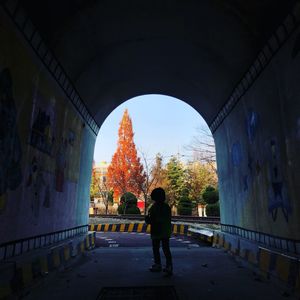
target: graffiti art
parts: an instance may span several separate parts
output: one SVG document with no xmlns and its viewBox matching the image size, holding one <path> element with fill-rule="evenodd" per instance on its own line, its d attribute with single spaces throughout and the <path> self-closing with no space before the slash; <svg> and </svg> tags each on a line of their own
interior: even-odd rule
<svg viewBox="0 0 300 300">
<path fill-rule="evenodd" d="M 278 210 L 280 208 L 287 222 L 289 215 L 292 211 L 287 191 L 283 178 L 281 165 L 280 162 L 280 152 L 277 139 L 273 138 L 268 142 L 269 154 L 270 154 L 269 161 L 269 179 L 270 183 L 269 194 L 269 201 L 268 210 L 275 222 L 277 218 Z"/>
<path fill-rule="evenodd" d="M 250 111 L 247 116 L 246 121 L 246 125 L 247 135 L 250 143 L 253 143 L 255 138 L 256 133 L 258 125 L 258 115 L 256 112 L 252 111 Z"/>
<path fill-rule="evenodd" d="M 68 143 L 66 139 L 62 139 L 62 141 L 57 152 L 56 156 L 56 160 L 55 179 L 55 185 L 56 191 L 61 192 L 65 191 L 64 190 L 65 172 L 65 170 L 67 165 L 66 154 Z"/>
<path fill-rule="evenodd" d="M 231 152 L 232 162 L 234 166 L 239 166 L 241 164 L 242 160 L 242 153 L 241 144 L 238 142 L 237 142 L 232 145 Z"/>
<path fill-rule="evenodd" d="M 53 142 L 51 132 L 51 127 L 52 125 L 50 120 L 50 116 L 44 111 L 40 109 L 39 109 L 36 117 L 33 124 L 32 128 L 30 141 L 31 145 L 43 152 L 48 153 L 46 154 L 51 154 Z"/>
<path fill-rule="evenodd" d="M 33 196 L 31 199 L 31 207 L 33 215 L 37 220 L 39 216 L 41 199 L 43 197 L 44 191 L 46 184 L 46 182 L 44 178 L 44 174 L 39 160 L 34 156 L 32 159 L 30 166 L 26 184 L 27 187 L 32 189 L 32 192 Z M 50 200 L 48 198 L 47 200 L 49 205 Z M 50 197 L 49 195 L 45 195 L 45 197 L 49 196 Z M 46 200 L 45 198 L 44 203 Z"/>
<path fill-rule="evenodd" d="M 14 190 L 22 183 L 22 173 L 21 166 L 22 152 L 21 145 L 17 129 L 17 111 L 13 96 L 13 83 L 9 69 L 6 68 L 0 72 L 0 185 L 1 207 L 5 208 L 5 198 L 3 195 L 9 190 Z"/>
<path fill-rule="evenodd" d="M 73 131 L 69 129 L 68 134 L 68 143 L 70 146 L 74 146 L 75 139 L 75 135 L 74 131 Z"/>
<path fill-rule="evenodd" d="M 30 139 L 30 144 L 35 148 L 49 155 L 53 154 L 52 153 L 55 140 L 54 135 L 54 110 L 52 101 L 50 101 L 50 104 L 46 105 L 47 102 L 39 92 L 37 92 L 34 98 L 33 112 L 33 118 Z"/>
</svg>

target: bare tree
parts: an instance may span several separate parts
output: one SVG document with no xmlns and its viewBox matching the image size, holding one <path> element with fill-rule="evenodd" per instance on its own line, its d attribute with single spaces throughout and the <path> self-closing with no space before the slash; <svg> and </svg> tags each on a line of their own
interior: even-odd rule
<svg viewBox="0 0 300 300">
<path fill-rule="evenodd" d="M 191 152 L 194 161 L 199 161 L 201 162 L 209 165 L 215 173 L 217 172 L 216 159 L 216 155 L 214 139 L 211 132 L 210 132 L 209 128 L 202 126 L 196 128 L 196 134 L 188 145 L 184 146 L 184 149 L 189 152 Z"/>
<path fill-rule="evenodd" d="M 145 181 L 141 184 L 140 188 L 142 191 L 143 196 L 145 205 L 144 212 L 145 215 L 150 199 L 150 190 L 157 186 L 160 181 L 162 173 L 162 156 L 158 153 L 155 158 L 155 163 L 150 162 L 154 160 L 149 159 L 145 153 L 139 149 L 144 167 L 145 177 Z"/>
<path fill-rule="evenodd" d="M 112 205 L 113 201 L 113 191 L 109 189 L 108 185 L 107 187 L 106 177 L 103 177 L 102 180 L 98 179 L 97 184 L 99 195 L 100 195 L 104 205 L 105 205 L 105 210 L 106 216 L 108 213 L 108 209 L 110 202 Z"/>
</svg>

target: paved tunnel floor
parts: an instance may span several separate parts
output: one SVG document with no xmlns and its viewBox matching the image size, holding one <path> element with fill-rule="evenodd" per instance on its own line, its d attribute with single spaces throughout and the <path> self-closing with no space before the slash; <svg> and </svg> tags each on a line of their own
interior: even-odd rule
<svg viewBox="0 0 300 300">
<path fill-rule="evenodd" d="M 261 279 L 251 271 L 240 266 L 235 260 L 222 250 L 209 247 L 200 244 L 199 247 L 189 247 L 185 243 L 181 243 L 182 246 L 172 247 L 174 266 L 174 276 L 166 279 L 162 273 L 152 273 L 147 270 L 152 263 L 152 252 L 150 246 L 122 247 L 99 247 L 87 253 L 70 267 L 50 275 L 23 296 L 23 299 L 96 299 L 102 287 L 130 287 L 153 286 L 174 286 L 179 299 L 185 300 L 200 299 L 244 300 L 251 299 L 268 299 L 272 300 L 283 299 L 296 299 L 287 294 L 284 288 L 267 281 Z M 132 235 L 128 235 L 128 240 L 132 239 Z M 114 299 L 125 299 L 123 298 L 110 298 Z M 122 238 L 127 237 L 124 233 Z"/>
</svg>

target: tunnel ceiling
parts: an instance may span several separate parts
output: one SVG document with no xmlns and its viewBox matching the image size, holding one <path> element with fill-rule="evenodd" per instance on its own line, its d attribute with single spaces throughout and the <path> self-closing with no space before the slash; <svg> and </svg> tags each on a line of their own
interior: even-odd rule
<svg viewBox="0 0 300 300">
<path fill-rule="evenodd" d="M 45 1 L 23 0 L 22 4 L 44 39 L 47 45 L 52 49 L 70 77 L 90 111 L 100 126 L 111 111 L 122 102 L 132 97 L 147 93 L 162 93 L 177 97 L 187 102 L 200 112 L 207 122 L 211 122 L 259 51 L 290 10 L 295 1 L 289 0 L 276 1 L 272 0 L 208 0 L 204 1 L 196 0 L 160 0 L 152 1 L 130 0 L 109 0 L 105 1 L 85 0 L 59 0 Z"/>
</svg>

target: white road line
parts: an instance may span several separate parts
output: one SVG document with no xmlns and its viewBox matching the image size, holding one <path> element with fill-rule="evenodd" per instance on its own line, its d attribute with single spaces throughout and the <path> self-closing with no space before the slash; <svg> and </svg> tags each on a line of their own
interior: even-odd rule
<svg viewBox="0 0 300 300">
<path fill-rule="evenodd" d="M 189 244 L 188 247 L 195 248 L 201 247 L 197 244 Z"/>
<path fill-rule="evenodd" d="M 113 244 L 118 242 L 111 240 L 113 241 L 108 241 L 109 244 Z"/>
<path fill-rule="evenodd" d="M 190 241 L 183 241 L 182 243 L 188 244 L 192 242 Z"/>
<path fill-rule="evenodd" d="M 110 244 L 109 247 L 119 247 L 119 244 Z"/>
</svg>

